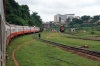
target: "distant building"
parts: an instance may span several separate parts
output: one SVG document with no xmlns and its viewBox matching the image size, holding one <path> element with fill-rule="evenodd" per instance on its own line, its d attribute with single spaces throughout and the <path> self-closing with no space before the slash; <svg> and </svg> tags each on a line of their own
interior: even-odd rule
<svg viewBox="0 0 100 66">
<path fill-rule="evenodd" d="M 62 15 L 58 14 L 54 16 L 54 22 L 61 22 L 61 16 Z"/>
<path fill-rule="evenodd" d="M 68 20 L 69 17 L 71 20 L 72 22 L 72 20 L 75 16 L 75 14 L 66 14 Z"/>
<path fill-rule="evenodd" d="M 74 18 L 75 14 L 66 14 L 64 15 L 58 14 L 54 16 L 54 22 L 58 22 L 62 24 L 66 24 L 67 22 L 68 17 L 69 18 L 71 22 L 73 18 Z"/>
<path fill-rule="evenodd" d="M 48 22 L 44 23 L 46 22 L 42 23 L 43 25 L 44 30 L 48 30 L 49 28 L 53 28 L 54 24 L 55 25 L 54 21 L 50 21 Z"/>
<path fill-rule="evenodd" d="M 80 16 L 76 16 L 73 18 L 80 19 Z"/>
<path fill-rule="evenodd" d="M 70 30 L 71 32 L 75 32 L 75 28 L 71 28 Z"/>
<path fill-rule="evenodd" d="M 50 28 L 50 23 L 48 22 L 44 23 L 43 22 L 43 27 L 46 31 L 47 30 Z"/>
</svg>

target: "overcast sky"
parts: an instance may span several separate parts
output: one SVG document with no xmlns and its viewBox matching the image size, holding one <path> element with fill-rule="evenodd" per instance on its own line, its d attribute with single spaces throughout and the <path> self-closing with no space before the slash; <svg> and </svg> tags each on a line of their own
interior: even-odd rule
<svg viewBox="0 0 100 66">
<path fill-rule="evenodd" d="M 33 10 L 33 12 L 38 12 L 38 15 L 40 15 L 42 20 L 46 22 L 47 21 L 54 21 L 54 15 L 56 15 L 58 13 L 63 15 L 64 14 L 75 14 L 75 16 L 79 16 L 88 15 L 92 16 L 96 15 L 100 15 L 100 0 L 14 0 L 17 2 L 21 5 L 23 4 L 24 6 L 25 4 L 29 6 L 30 12 L 31 14 Z"/>
</svg>

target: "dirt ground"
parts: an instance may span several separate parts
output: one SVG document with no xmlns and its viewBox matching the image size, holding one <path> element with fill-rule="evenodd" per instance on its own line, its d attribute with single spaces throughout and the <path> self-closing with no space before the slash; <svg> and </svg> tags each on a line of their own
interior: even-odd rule
<svg viewBox="0 0 100 66">
<path fill-rule="evenodd" d="M 100 37 L 90 37 L 86 39 L 94 40 L 98 40 L 99 42 L 100 38 Z"/>
</svg>

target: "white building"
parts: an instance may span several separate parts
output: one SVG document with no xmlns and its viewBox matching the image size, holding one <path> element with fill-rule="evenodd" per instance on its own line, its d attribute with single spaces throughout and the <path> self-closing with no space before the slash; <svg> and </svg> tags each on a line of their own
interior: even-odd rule
<svg viewBox="0 0 100 66">
<path fill-rule="evenodd" d="M 73 18 L 80 19 L 80 16 L 76 16 Z"/>
<path fill-rule="evenodd" d="M 74 18 L 75 14 L 66 14 L 64 15 L 58 14 L 54 16 L 54 22 L 66 23 L 68 18 L 70 18 L 71 22 L 73 18 Z"/>
<path fill-rule="evenodd" d="M 62 15 L 58 14 L 54 16 L 54 22 L 60 22 L 60 16 Z"/>
</svg>

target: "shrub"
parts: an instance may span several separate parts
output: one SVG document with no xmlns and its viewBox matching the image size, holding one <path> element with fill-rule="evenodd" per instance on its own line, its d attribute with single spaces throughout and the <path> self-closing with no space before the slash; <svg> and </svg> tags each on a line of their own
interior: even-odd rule
<svg viewBox="0 0 100 66">
<path fill-rule="evenodd" d="M 95 34 L 95 32 L 91 32 L 91 34 Z"/>
</svg>

